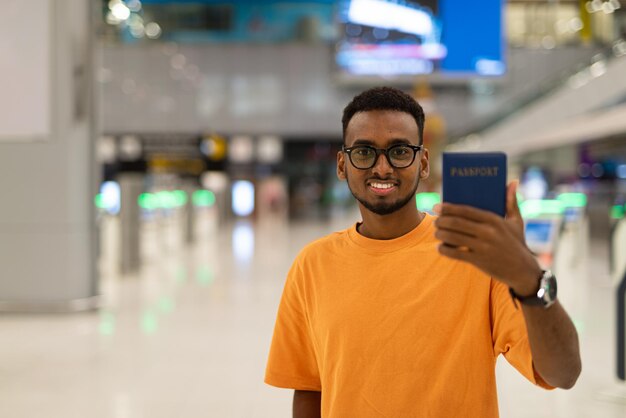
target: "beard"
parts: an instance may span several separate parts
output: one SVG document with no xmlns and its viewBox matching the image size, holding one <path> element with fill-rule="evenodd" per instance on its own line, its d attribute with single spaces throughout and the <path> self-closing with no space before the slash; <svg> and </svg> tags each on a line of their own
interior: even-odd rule
<svg viewBox="0 0 626 418">
<path fill-rule="evenodd" d="M 419 177 L 411 191 L 405 195 L 392 202 L 373 203 L 366 200 L 362 197 L 356 194 L 350 186 L 350 182 L 346 172 L 346 182 L 351 193 L 360 204 L 370 211 L 378 215 L 389 215 L 399 210 L 409 203 L 410 201 L 414 199 L 419 185 Z"/>
</svg>

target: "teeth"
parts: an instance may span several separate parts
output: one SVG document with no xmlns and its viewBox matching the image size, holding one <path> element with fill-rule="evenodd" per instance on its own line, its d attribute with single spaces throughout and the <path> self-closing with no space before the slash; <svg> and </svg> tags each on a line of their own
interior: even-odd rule
<svg viewBox="0 0 626 418">
<path fill-rule="evenodd" d="M 371 183 L 371 186 L 375 188 L 382 189 L 387 189 L 393 187 L 393 184 L 383 183 Z"/>
</svg>

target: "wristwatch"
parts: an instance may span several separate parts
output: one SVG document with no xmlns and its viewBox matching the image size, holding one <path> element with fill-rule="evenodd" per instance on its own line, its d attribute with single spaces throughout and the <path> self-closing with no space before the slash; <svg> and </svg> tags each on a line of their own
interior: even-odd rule
<svg viewBox="0 0 626 418">
<path fill-rule="evenodd" d="M 509 288 L 510 293 L 514 301 L 519 300 L 522 304 L 530 306 L 542 306 L 546 309 L 555 303 L 557 295 L 557 285 L 556 278 L 550 270 L 544 270 L 539 280 L 539 288 L 536 294 L 528 296 L 520 296 L 515 293 L 512 288 Z"/>
</svg>

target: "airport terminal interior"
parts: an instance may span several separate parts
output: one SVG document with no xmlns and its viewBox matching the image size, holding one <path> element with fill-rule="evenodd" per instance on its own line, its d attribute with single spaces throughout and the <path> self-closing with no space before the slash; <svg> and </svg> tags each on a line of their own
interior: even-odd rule
<svg viewBox="0 0 626 418">
<path fill-rule="evenodd" d="M 336 163 L 342 144 L 341 111 L 357 93 L 374 86 L 393 86 L 411 94 L 423 107 L 427 118 L 423 141 L 431 158 L 431 175 L 420 183 L 414 205 L 430 214 L 442 199 L 442 156 L 444 152 L 504 152 L 507 157 L 507 179 L 519 181 L 518 198 L 528 247 L 558 279 L 558 298 L 574 322 L 580 341 L 582 372 L 573 389 L 543 390 L 524 379 L 501 355 L 496 364 L 499 414 L 504 418 L 625 418 L 626 414 L 626 6 L 625 0 L 315 0 L 42 0 L 35 2 L 3 0 L 0 10 L 0 187 L 3 197 L 0 207 L 0 417 L 13 418 L 278 418 L 291 416 L 293 391 L 264 384 L 264 375 L 278 307 L 287 273 L 301 248 L 317 238 L 351 227 L 362 218 L 347 184 L 337 178 Z"/>
</svg>

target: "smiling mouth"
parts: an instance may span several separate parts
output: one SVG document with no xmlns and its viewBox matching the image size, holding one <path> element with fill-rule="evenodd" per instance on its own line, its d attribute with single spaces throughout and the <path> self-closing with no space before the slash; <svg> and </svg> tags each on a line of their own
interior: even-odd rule
<svg viewBox="0 0 626 418">
<path fill-rule="evenodd" d="M 397 188 L 397 184 L 395 182 L 371 181 L 367 183 L 369 189 L 373 192 L 378 195 L 386 195 L 392 192 Z"/>
</svg>

